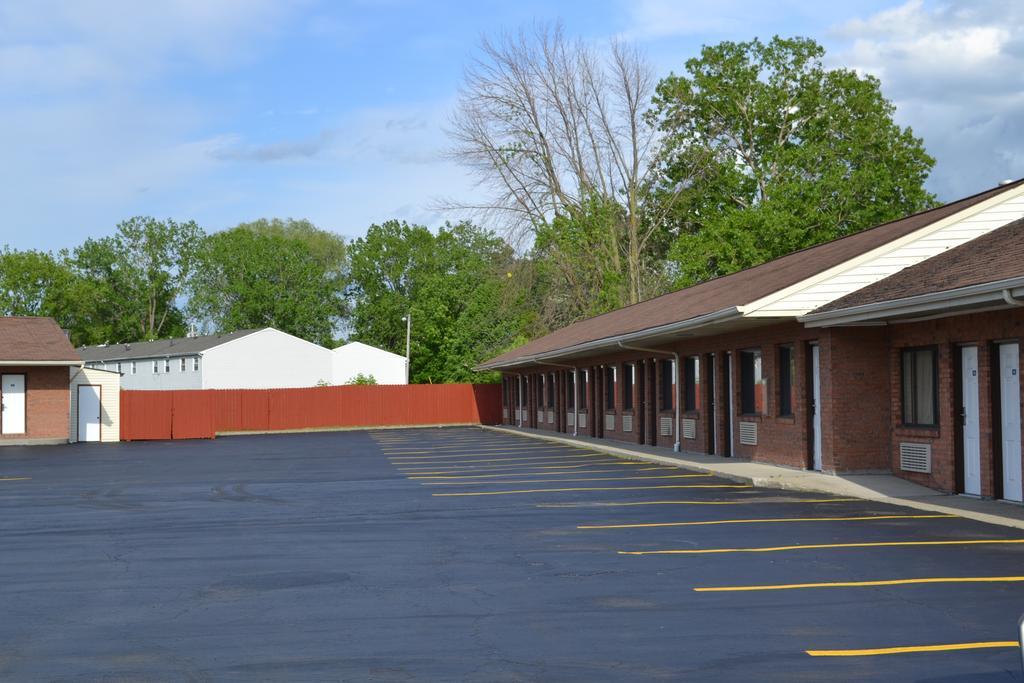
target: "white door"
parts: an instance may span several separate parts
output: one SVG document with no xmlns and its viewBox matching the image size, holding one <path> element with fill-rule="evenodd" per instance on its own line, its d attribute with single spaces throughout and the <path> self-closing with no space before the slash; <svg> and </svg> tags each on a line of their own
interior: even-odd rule
<svg viewBox="0 0 1024 683">
<path fill-rule="evenodd" d="M 0 375 L 0 408 L 2 408 L 2 415 L 0 419 L 3 434 L 23 434 L 26 430 L 25 397 L 25 376 L 21 374 Z"/>
<path fill-rule="evenodd" d="M 1008 500 L 1020 502 L 1024 501 L 1024 492 L 1022 488 L 1021 411 L 1019 353 L 1019 343 L 1000 345 L 999 350 L 1002 453 L 1003 485 L 1003 497 Z"/>
<path fill-rule="evenodd" d="M 963 447 L 964 494 L 981 495 L 980 432 L 980 415 L 978 365 L 978 349 L 974 345 L 961 348 L 961 389 L 963 405 Z"/>
<path fill-rule="evenodd" d="M 101 412 L 100 387 L 96 385 L 79 385 L 78 390 L 78 441 L 100 441 L 100 426 Z"/>
<path fill-rule="evenodd" d="M 821 419 L 820 347 L 816 344 L 811 346 L 812 390 L 811 404 L 810 408 L 812 412 L 812 428 L 813 432 L 812 439 L 813 469 L 817 471 L 822 470 L 822 442 Z"/>
</svg>

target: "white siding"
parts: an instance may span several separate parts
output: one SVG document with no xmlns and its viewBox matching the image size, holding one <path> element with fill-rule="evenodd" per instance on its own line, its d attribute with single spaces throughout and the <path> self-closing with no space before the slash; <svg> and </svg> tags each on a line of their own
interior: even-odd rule
<svg viewBox="0 0 1024 683">
<path fill-rule="evenodd" d="M 1010 193 L 1000 201 L 978 211 L 966 210 L 944 223 L 939 221 L 939 227 L 929 226 L 896 243 L 876 250 L 872 255 L 807 286 L 797 286 L 781 298 L 767 297 L 765 302 L 754 302 L 747 308 L 747 315 L 766 316 L 802 315 L 843 296 L 959 245 L 988 233 L 1024 216 L 1024 196 L 1019 191 Z"/>
<path fill-rule="evenodd" d="M 202 354 L 200 373 L 192 373 L 190 368 L 185 374 L 201 374 L 203 389 L 232 389 L 295 388 L 315 386 L 319 383 L 331 383 L 333 356 L 330 350 L 275 329 L 267 328 L 209 349 Z"/>
<path fill-rule="evenodd" d="M 332 384 L 343 385 L 355 378 L 357 374 L 372 375 L 378 384 L 405 384 L 405 357 L 359 342 L 351 342 L 332 351 L 334 359 Z"/>
<path fill-rule="evenodd" d="M 120 361 L 122 369 L 122 387 L 127 390 L 161 390 L 198 389 L 202 388 L 201 365 L 200 372 L 193 371 L 192 360 L 194 355 L 186 356 L 186 372 L 180 372 L 180 356 L 171 355 L 167 357 L 136 359 L 137 374 L 131 375 L 131 360 Z M 164 372 L 164 358 L 169 358 L 171 362 L 171 368 L 169 373 Z M 159 373 L 153 373 L 153 364 L 156 360 Z M 114 369 L 117 363 L 106 363 L 105 366 Z"/>
<path fill-rule="evenodd" d="M 97 369 L 71 367 L 70 373 L 69 441 L 74 442 L 78 441 L 78 385 L 99 385 L 101 389 L 101 414 L 100 437 L 102 442 L 120 442 L 120 378 L 118 374 Z"/>
</svg>

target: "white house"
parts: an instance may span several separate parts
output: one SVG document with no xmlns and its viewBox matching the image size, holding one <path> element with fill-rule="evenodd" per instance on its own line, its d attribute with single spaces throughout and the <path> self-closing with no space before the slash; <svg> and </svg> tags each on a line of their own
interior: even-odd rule
<svg viewBox="0 0 1024 683">
<path fill-rule="evenodd" d="M 359 342 L 352 342 L 333 350 L 333 384 L 342 385 L 352 381 L 357 375 L 372 376 L 378 384 L 406 384 L 406 360 L 403 356 Z"/>
<path fill-rule="evenodd" d="M 121 387 L 130 390 L 298 388 L 331 383 L 334 370 L 334 355 L 331 350 L 272 328 L 242 330 L 230 333 L 133 343 L 83 347 L 77 350 L 88 367 L 121 372 Z"/>
</svg>

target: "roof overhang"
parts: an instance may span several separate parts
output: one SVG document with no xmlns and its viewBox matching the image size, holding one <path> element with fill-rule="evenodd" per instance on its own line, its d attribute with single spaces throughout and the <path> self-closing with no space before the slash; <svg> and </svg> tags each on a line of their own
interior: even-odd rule
<svg viewBox="0 0 1024 683">
<path fill-rule="evenodd" d="M 78 360 L 49 360 L 45 361 L 33 360 L 0 360 L 0 366 L 6 367 L 17 366 L 43 367 L 50 366 L 71 367 L 83 365 L 84 361 Z"/>
<path fill-rule="evenodd" d="M 475 367 L 476 371 L 503 370 L 512 370 L 552 363 L 562 363 L 603 353 L 623 351 L 621 344 L 642 344 L 648 346 L 666 345 L 684 338 L 704 336 L 746 327 L 760 326 L 777 321 L 764 318 L 754 319 L 744 317 L 737 307 L 730 307 L 686 320 L 619 335 L 602 338 L 550 351 L 518 357 L 504 361 L 485 363 Z"/>
<path fill-rule="evenodd" d="M 990 310 L 1008 309 L 1022 304 L 1015 302 L 1024 296 L 1024 277 L 1020 277 L 938 292 L 934 292 L 916 296 L 890 300 L 817 313 L 812 312 L 797 319 L 811 328 L 859 325 L 875 323 L 908 322 L 921 319 L 946 317 Z"/>
</svg>

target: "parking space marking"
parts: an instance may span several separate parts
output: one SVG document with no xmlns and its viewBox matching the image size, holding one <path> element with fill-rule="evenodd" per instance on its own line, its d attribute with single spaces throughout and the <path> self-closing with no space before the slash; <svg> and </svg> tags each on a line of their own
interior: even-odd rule
<svg viewBox="0 0 1024 683">
<path fill-rule="evenodd" d="M 1016 648 L 1020 646 L 1017 641 L 982 641 L 984 642 L 961 643 L 930 645 L 890 647 L 886 648 L 834 650 L 805 650 L 805 653 L 813 657 L 843 657 L 888 655 L 914 653 L 951 651 L 996 648 Z"/>
<path fill-rule="evenodd" d="M 982 540 L 972 539 L 968 540 L 921 541 L 872 542 L 829 544 L 816 544 L 746 548 L 682 549 L 643 551 L 617 551 L 622 555 L 655 555 L 749 553 L 759 553 L 801 550 L 850 548 L 883 547 L 934 546 L 997 544 L 1024 544 L 1024 539 L 1000 539 Z"/>
<path fill-rule="evenodd" d="M 531 456 L 524 458 L 506 458 L 484 459 L 459 460 L 438 462 L 437 464 L 443 465 L 485 463 L 517 461 L 527 461 L 541 459 L 550 459 L 550 456 L 545 457 L 539 456 Z M 604 460 L 606 456 L 592 455 L 566 455 L 561 457 L 567 459 L 572 459 L 599 458 Z M 412 461 L 414 462 L 391 462 L 395 465 L 403 465 L 430 464 L 429 461 L 423 462 Z"/>
<path fill-rule="evenodd" d="M 496 485 L 526 483 L 525 484 L 591 481 L 624 481 L 681 479 L 701 477 L 708 478 L 714 475 L 693 474 L 695 475 L 664 475 L 632 477 L 592 477 L 561 479 L 533 479 L 492 482 L 488 482 L 476 480 L 472 481 L 433 481 L 434 477 L 429 478 L 411 477 L 422 484 L 438 486 L 443 485 Z"/>
<path fill-rule="evenodd" d="M 469 466 L 437 469 L 428 467 L 418 467 L 412 468 L 400 466 L 396 468 L 403 473 L 424 475 L 431 474 L 484 473 L 500 473 L 506 476 L 516 476 L 515 472 L 507 472 L 513 468 L 517 470 L 528 468 L 540 473 L 548 473 L 548 471 L 575 471 L 580 473 L 603 471 L 613 472 L 634 471 L 663 471 L 677 469 L 668 467 L 638 467 L 628 470 L 616 467 L 610 470 L 595 470 L 590 468 L 616 465 L 616 463 L 589 463 L 585 464 L 572 464 L 568 465 L 560 464 L 478 466 Z"/>
<path fill-rule="evenodd" d="M 31 477 L 0 477 L 0 481 L 20 481 L 31 480 Z"/>
<path fill-rule="evenodd" d="M 550 471 L 528 472 L 509 472 L 485 474 L 461 474 L 455 475 L 444 472 L 436 473 L 426 472 L 406 473 L 410 479 L 419 480 L 452 480 L 475 479 L 484 479 L 510 477 L 539 476 L 574 475 L 606 473 L 624 473 L 619 469 L 606 469 L 588 470 L 568 469 L 564 472 L 559 468 Z M 682 475 L 686 476 L 711 476 L 709 475 Z"/>
<path fill-rule="evenodd" d="M 887 586 L 950 583 L 1001 583 L 1024 582 L 1024 576 L 993 576 L 991 577 L 938 577 L 880 580 L 832 582 L 767 585 L 729 586 L 705 587 L 695 587 L 691 590 L 697 592 L 733 592 L 766 591 L 823 588 L 876 587 Z"/>
<path fill-rule="evenodd" d="M 691 500 L 683 501 L 646 501 L 624 502 L 578 502 L 537 504 L 536 507 L 543 508 L 576 508 L 599 507 L 625 507 L 649 505 L 746 505 L 766 503 L 786 504 L 815 503 L 858 502 L 862 499 L 854 498 L 809 499 L 799 500 L 766 498 L 760 499 L 717 501 L 695 501 Z"/>
<path fill-rule="evenodd" d="M 545 446 L 484 447 L 467 445 L 456 448 L 426 448 L 420 447 L 416 449 L 393 449 L 382 447 L 383 451 L 390 455 L 412 455 L 435 454 L 439 457 L 466 454 L 459 451 L 465 451 L 466 453 L 502 451 L 507 452 L 535 451 L 540 450 L 571 451 L 593 451 L 591 449 L 561 446 L 557 445 L 553 446 L 543 445 Z"/>
<path fill-rule="evenodd" d="M 740 488 L 753 488 L 752 485 L 738 485 L 698 484 L 696 485 L 669 485 L 647 486 L 601 487 L 549 488 L 540 489 L 482 492 L 435 493 L 431 496 L 440 497 L 483 496 L 539 493 L 552 492 L 593 491 L 615 491 L 638 490 L 671 489 Z"/>
<path fill-rule="evenodd" d="M 958 517 L 956 515 L 946 514 L 934 514 L 920 515 L 910 514 L 908 515 L 877 515 L 838 517 L 810 517 L 786 518 L 741 519 L 698 521 L 652 523 L 596 525 L 579 525 L 576 529 L 623 529 L 665 527 L 696 526 L 735 524 L 777 523 L 820 522 L 867 521 L 895 519 L 945 519 Z"/>
</svg>

